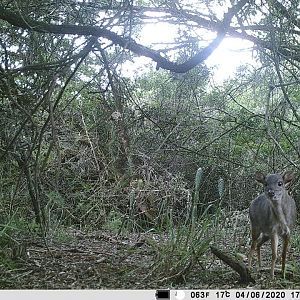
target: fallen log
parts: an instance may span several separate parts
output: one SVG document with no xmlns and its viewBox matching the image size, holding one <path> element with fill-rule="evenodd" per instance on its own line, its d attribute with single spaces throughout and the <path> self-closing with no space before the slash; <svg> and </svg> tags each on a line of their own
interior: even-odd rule
<svg viewBox="0 0 300 300">
<path fill-rule="evenodd" d="M 213 254 L 217 256 L 218 258 L 224 262 L 235 271 L 240 275 L 240 282 L 245 284 L 246 283 L 251 283 L 249 282 L 255 283 L 255 281 L 251 276 L 249 268 L 241 261 L 236 260 L 233 256 L 220 250 L 213 246 L 210 247 L 210 248 Z"/>
</svg>

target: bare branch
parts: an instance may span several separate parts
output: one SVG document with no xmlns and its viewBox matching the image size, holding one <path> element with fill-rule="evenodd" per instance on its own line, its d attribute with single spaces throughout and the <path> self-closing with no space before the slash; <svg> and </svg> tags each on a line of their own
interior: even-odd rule
<svg viewBox="0 0 300 300">
<path fill-rule="evenodd" d="M 190 70 L 208 58 L 211 54 L 219 45 L 225 36 L 232 18 L 248 1 L 242 0 L 232 7 L 225 13 L 223 22 L 219 23 L 217 30 L 217 36 L 210 44 L 188 60 L 182 64 L 178 64 L 170 61 L 158 52 L 139 44 L 131 38 L 123 37 L 107 29 L 97 26 L 82 26 L 69 24 L 57 25 L 34 20 L 25 16 L 20 13 L 15 13 L 0 6 L 0 19 L 4 20 L 12 25 L 26 29 L 45 33 L 45 32 L 57 34 L 67 34 L 91 36 L 105 38 L 122 47 L 129 50 L 138 55 L 148 57 L 157 63 L 157 69 L 160 68 L 166 69 L 178 73 L 184 73 Z"/>
</svg>

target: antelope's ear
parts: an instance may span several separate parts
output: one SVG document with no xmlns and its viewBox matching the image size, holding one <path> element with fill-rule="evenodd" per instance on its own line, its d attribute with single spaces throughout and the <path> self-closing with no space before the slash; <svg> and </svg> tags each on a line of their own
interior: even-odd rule
<svg viewBox="0 0 300 300">
<path fill-rule="evenodd" d="M 265 184 L 265 177 L 266 177 L 263 173 L 259 172 L 256 172 L 255 174 L 255 178 L 257 182 L 264 184 Z"/>
<path fill-rule="evenodd" d="M 282 173 L 283 180 L 285 184 L 286 184 L 292 181 L 294 177 L 294 173 L 291 171 L 286 171 Z"/>
</svg>

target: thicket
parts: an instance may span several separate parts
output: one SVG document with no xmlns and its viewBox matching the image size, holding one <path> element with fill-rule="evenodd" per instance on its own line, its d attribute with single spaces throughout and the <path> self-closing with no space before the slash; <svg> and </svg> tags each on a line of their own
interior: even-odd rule
<svg viewBox="0 0 300 300">
<path fill-rule="evenodd" d="M 36 21 L 93 26 L 97 24 L 96 12 L 106 10 L 105 28 L 114 29 L 113 21 L 119 21 L 117 25 L 137 36 L 143 19 L 141 15 L 146 8 L 140 4 L 131 7 L 133 15 L 128 15 L 127 2 L 106 4 L 76 5 L 66 1 L 60 6 L 52 3 L 52 14 L 44 1 L 38 6 L 33 0 L 15 7 L 14 2 L 0 1 L 4 9 L 0 15 L 1 34 L 0 45 L 1 56 L 0 77 L 0 228 L 2 236 L 7 236 L 14 230 L 21 234 L 24 228 L 35 231 L 39 223 L 45 235 L 55 232 L 62 226 L 73 226 L 90 230 L 106 229 L 118 232 L 169 228 L 170 216 L 173 222 L 185 221 L 197 199 L 197 216 L 209 211 L 212 216 L 221 208 L 228 211 L 245 210 L 260 188 L 253 180 L 255 171 L 276 172 L 291 169 L 296 173 L 296 183 L 290 188 L 297 195 L 299 187 L 299 98 L 299 60 L 294 49 L 300 46 L 294 37 L 299 35 L 291 2 L 287 15 L 278 2 L 265 1 L 264 5 L 272 8 L 268 14 L 254 2 L 252 8 L 265 14 L 261 19 L 262 33 L 256 35 L 258 66 L 242 66 L 233 78 L 220 85 L 211 84 L 211 70 L 202 63 L 179 75 L 161 68 L 157 71 L 152 64 L 140 76 L 129 77 L 122 70 L 123 64 L 133 56 L 109 35 L 110 42 L 95 37 L 57 34 L 50 28 L 40 29 L 43 24 L 30 23 L 30 18 Z M 195 43 L 189 48 L 176 50 L 176 62 L 184 62 L 204 47 Z M 151 10 L 165 11 L 168 16 L 192 20 L 189 9 L 184 16 L 163 2 Z M 237 19 L 241 22 L 251 19 L 254 13 L 248 3 Z M 195 176 L 198 168 L 202 169 L 200 184 L 195 191 Z M 8 12 L 18 13 L 29 19 L 15 21 Z M 178 37 L 179 42 L 186 42 L 183 30 Z M 237 36 L 237 29 L 232 28 L 227 31 Z M 117 11 L 125 14 L 120 16 L 113 14 Z M 274 31 L 267 29 L 272 22 Z M 135 51 L 131 43 L 127 49 Z"/>
</svg>

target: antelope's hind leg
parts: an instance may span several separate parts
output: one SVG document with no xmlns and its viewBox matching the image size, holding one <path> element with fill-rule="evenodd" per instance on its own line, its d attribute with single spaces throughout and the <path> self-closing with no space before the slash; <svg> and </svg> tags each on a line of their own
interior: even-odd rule
<svg viewBox="0 0 300 300">
<path fill-rule="evenodd" d="M 259 242 L 258 240 L 257 247 L 257 253 L 259 268 L 261 268 L 261 252 L 260 250 L 262 245 L 269 240 L 270 240 L 270 237 L 266 235 L 262 235 L 261 239 L 260 240 Z"/>
</svg>

